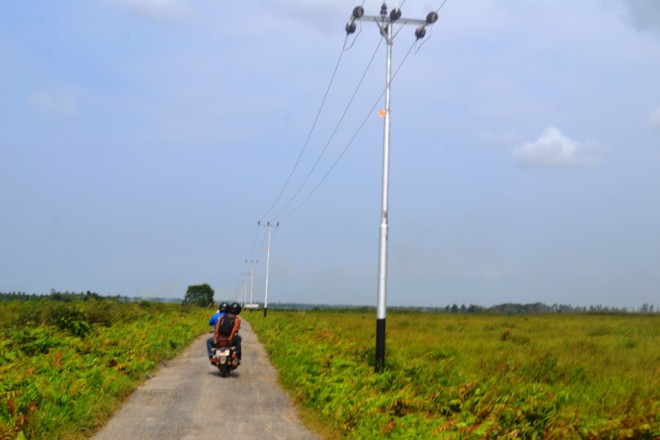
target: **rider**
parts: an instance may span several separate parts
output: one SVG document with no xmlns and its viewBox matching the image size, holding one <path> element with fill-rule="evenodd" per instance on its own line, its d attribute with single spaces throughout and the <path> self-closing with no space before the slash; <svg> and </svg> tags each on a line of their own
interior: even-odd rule
<svg viewBox="0 0 660 440">
<path fill-rule="evenodd" d="M 219 306 L 219 308 L 213 316 L 209 319 L 209 325 L 215 328 L 216 324 L 221 317 L 226 313 L 229 306 L 227 302 L 222 302 Z M 213 352 L 214 336 L 207 339 L 207 353 L 211 362 L 213 362 Z"/>
<path fill-rule="evenodd" d="M 241 325 L 241 318 L 238 316 L 242 309 L 240 303 L 234 302 L 229 306 L 223 319 L 219 319 L 215 327 L 213 342 L 217 345 L 219 338 L 223 336 L 220 332 L 221 323 L 226 319 L 233 319 L 233 326 L 228 336 L 226 335 L 230 344 L 233 344 L 236 350 L 236 355 L 239 360 L 241 359 L 241 343 L 242 339 L 238 332 Z"/>
<path fill-rule="evenodd" d="M 227 302 L 224 302 L 220 303 L 219 308 L 216 312 L 210 319 L 208 324 L 211 326 L 215 327 L 216 324 L 220 317 L 221 316 L 226 312 L 229 305 Z"/>
</svg>

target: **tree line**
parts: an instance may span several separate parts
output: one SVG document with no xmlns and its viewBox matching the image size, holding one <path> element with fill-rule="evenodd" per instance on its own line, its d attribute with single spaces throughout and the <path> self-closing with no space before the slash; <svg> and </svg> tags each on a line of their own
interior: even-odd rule
<svg viewBox="0 0 660 440">
<path fill-rule="evenodd" d="M 540 302 L 534 303 L 505 303 L 487 307 L 471 304 L 466 306 L 455 304 L 442 307 L 421 307 L 399 306 L 391 306 L 387 309 L 402 312 L 420 312 L 462 314 L 496 313 L 501 314 L 538 314 L 569 313 L 573 314 L 588 313 L 614 314 L 637 313 L 650 314 L 660 312 L 653 305 L 645 304 L 636 309 L 598 305 L 584 306 L 575 306 L 563 304 L 554 304 L 550 305 Z M 326 305 L 291 303 L 276 303 L 268 304 L 272 309 L 306 310 L 343 309 L 341 310 L 363 311 L 372 310 L 373 306 L 335 305 Z"/>
<path fill-rule="evenodd" d="M 39 294 L 33 293 L 29 294 L 24 292 L 0 292 L 0 302 L 5 301 L 35 301 L 44 299 L 49 300 L 65 302 L 77 301 L 102 300 L 114 300 L 120 302 L 138 302 L 142 301 L 157 302 L 165 302 L 180 303 L 183 301 L 179 298 L 155 298 L 133 297 L 118 295 L 101 295 L 93 291 L 79 292 L 71 292 L 67 291 L 63 292 L 52 290 L 50 294 Z"/>
<path fill-rule="evenodd" d="M 389 307 L 390 310 L 396 310 L 401 312 L 412 311 L 422 311 L 439 313 L 464 314 L 494 313 L 509 314 L 594 313 L 634 313 L 651 314 L 660 312 L 654 305 L 645 303 L 636 309 L 632 308 L 597 305 L 583 306 L 575 306 L 564 304 L 554 304 L 550 305 L 540 302 L 523 304 L 519 303 L 504 303 L 488 307 L 472 304 L 454 304 L 441 307 Z M 157 302 L 171 302 L 206 307 L 214 305 L 214 290 L 207 284 L 189 286 L 183 299 L 177 298 L 154 298 L 102 295 L 92 291 L 80 292 L 58 292 L 53 289 L 50 294 L 30 294 L 23 292 L 0 292 L 0 301 L 21 301 L 47 299 L 61 301 L 113 299 L 122 302 L 150 301 Z M 311 310 L 334 309 L 359 310 L 369 310 L 373 308 L 368 306 L 338 305 L 323 305 L 303 303 L 272 303 L 268 306 L 274 309 Z"/>
<path fill-rule="evenodd" d="M 526 304 L 512 303 L 505 303 L 488 307 L 484 307 L 472 304 L 466 307 L 463 303 L 460 307 L 456 304 L 444 307 L 443 311 L 447 313 L 491 313 L 514 314 L 538 314 L 561 313 L 654 313 L 654 305 L 644 304 L 638 309 L 632 309 L 599 305 L 581 306 L 575 306 L 564 304 L 554 304 L 550 305 L 540 302 Z"/>
</svg>

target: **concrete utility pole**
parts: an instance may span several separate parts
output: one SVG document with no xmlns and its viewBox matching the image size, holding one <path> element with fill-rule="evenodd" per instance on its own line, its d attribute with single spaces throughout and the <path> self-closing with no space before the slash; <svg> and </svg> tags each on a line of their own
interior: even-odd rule
<svg viewBox="0 0 660 440">
<path fill-rule="evenodd" d="M 254 275 L 254 265 L 259 262 L 258 261 L 258 260 L 251 259 L 253 260 L 249 260 L 251 266 L 250 275 L 250 298 L 249 309 L 252 310 L 254 306 L 253 301 L 253 297 Z M 245 259 L 246 263 L 249 261 Z"/>
<path fill-rule="evenodd" d="M 268 299 L 269 273 L 269 265 L 271 245 L 271 238 L 272 228 L 279 227 L 279 222 L 274 225 L 269 222 L 265 225 L 268 229 L 268 243 L 266 251 L 267 260 L 266 261 L 266 270 L 265 287 L 264 310 L 264 317 L 268 316 L 267 315 Z M 260 226 L 260 222 L 258 222 L 258 226 Z"/>
<path fill-rule="evenodd" d="M 346 32 L 350 34 L 354 33 L 357 27 L 355 22 L 359 20 L 375 22 L 387 45 L 385 106 L 384 118 L 383 167 L 379 251 L 376 335 L 376 371 L 382 371 L 385 364 L 386 307 L 387 285 L 387 256 L 388 234 L 388 203 L 389 169 L 390 129 L 390 107 L 392 48 L 394 35 L 392 27 L 394 23 L 405 25 L 418 25 L 415 34 L 418 40 L 426 35 L 425 27 L 436 22 L 438 17 L 437 12 L 432 12 L 427 15 L 426 20 L 408 19 L 401 18 L 401 9 L 394 9 L 388 14 L 387 4 L 383 3 L 379 16 L 364 16 L 364 9 L 360 6 L 355 7 L 349 21 L 346 25 Z"/>
<path fill-rule="evenodd" d="M 246 272 L 242 273 L 242 275 L 244 277 L 243 286 L 242 305 L 242 307 L 244 307 L 246 302 L 246 298 L 247 280 L 247 276 L 250 275 Z"/>
</svg>

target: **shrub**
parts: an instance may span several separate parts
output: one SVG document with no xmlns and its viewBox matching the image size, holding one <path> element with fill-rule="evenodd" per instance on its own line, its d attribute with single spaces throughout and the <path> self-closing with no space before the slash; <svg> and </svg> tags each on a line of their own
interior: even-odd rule
<svg viewBox="0 0 660 440">
<path fill-rule="evenodd" d="M 61 329 L 70 332 L 73 336 L 84 337 L 92 331 L 92 327 L 88 321 L 86 315 L 82 312 L 74 305 L 63 304 L 59 304 L 52 309 L 49 318 L 49 322 Z"/>
</svg>

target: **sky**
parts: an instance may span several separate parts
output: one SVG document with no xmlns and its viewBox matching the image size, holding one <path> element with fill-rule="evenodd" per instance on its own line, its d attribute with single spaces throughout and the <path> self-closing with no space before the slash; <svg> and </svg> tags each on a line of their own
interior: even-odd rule
<svg viewBox="0 0 660 440">
<path fill-rule="evenodd" d="M 220 2 L 208 0 L 1 1 L 0 5 L 0 292 L 93 291 L 103 295 L 182 298 L 189 285 L 209 283 L 218 299 L 254 301 L 287 302 L 376 306 L 383 158 L 386 46 L 375 23 L 360 20 L 355 33 L 347 36 L 344 28 L 357 1 L 256 0 L 249 2 Z M 422 19 L 432 10 L 440 16 L 418 42 L 413 25 L 396 25 L 392 49 L 391 126 L 388 198 L 387 305 L 439 307 L 454 304 L 490 306 L 510 302 L 639 308 L 644 303 L 660 305 L 660 3 L 655 0 L 436 0 L 388 2 L 389 8 L 401 7 L 403 18 Z M 365 16 L 379 15 L 381 1 L 364 0 Z"/>
</svg>

